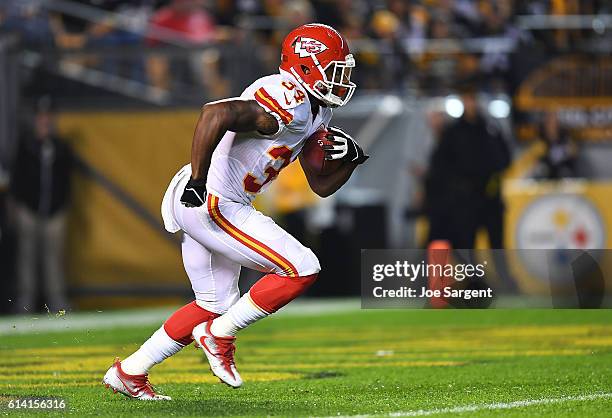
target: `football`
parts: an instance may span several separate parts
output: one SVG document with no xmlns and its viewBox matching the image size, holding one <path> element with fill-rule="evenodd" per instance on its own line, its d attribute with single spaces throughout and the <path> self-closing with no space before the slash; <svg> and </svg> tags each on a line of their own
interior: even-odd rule
<svg viewBox="0 0 612 418">
<path fill-rule="evenodd" d="M 342 163 L 342 160 L 325 160 L 325 154 L 322 146 L 326 144 L 332 144 L 326 136 L 330 133 L 325 129 L 320 129 L 308 138 L 302 150 L 302 152 L 305 161 L 313 171 L 323 175 L 328 175 L 337 170 Z"/>
</svg>

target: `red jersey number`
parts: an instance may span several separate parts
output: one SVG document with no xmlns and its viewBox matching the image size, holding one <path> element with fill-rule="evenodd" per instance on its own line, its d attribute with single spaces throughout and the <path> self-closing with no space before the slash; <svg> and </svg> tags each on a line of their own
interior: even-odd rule
<svg viewBox="0 0 612 418">
<path fill-rule="evenodd" d="M 297 104 L 302 104 L 300 103 L 304 102 L 305 97 L 306 97 L 304 92 L 298 89 L 295 93 L 294 98 Z M 281 83 L 283 87 L 290 91 L 296 88 L 295 84 L 291 82 L 284 81 Z M 289 104 L 291 103 L 286 103 Z"/>
<path fill-rule="evenodd" d="M 301 90 L 297 90 L 295 94 L 295 99 L 298 104 L 303 103 L 306 96 L 305 95 Z"/>
<path fill-rule="evenodd" d="M 247 192 L 255 194 L 259 192 L 263 186 L 276 178 L 282 169 L 290 163 L 291 159 L 292 150 L 286 146 L 277 146 L 279 147 L 274 147 L 267 151 L 267 152 L 273 159 L 268 165 L 264 171 L 264 179 L 258 179 L 251 173 L 247 174 L 244 179 L 244 187 Z"/>
</svg>

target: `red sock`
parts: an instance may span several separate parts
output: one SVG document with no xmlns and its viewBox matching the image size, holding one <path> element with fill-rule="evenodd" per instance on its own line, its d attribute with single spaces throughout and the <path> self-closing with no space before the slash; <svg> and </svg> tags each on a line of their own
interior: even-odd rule
<svg viewBox="0 0 612 418">
<path fill-rule="evenodd" d="M 249 292 L 252 301 L 259 307 L 268 313 L 273 313 L 306 291 L 310 285 L 316 281 L 318 274 L 306 276 L 292 277 L 282 276 L 275 274 L 268 274 L 255 283 L 251 288 Z"/>
<path fill-rule="evenodd" d="M 196 300 L 182 307 L 176 311 L 168 318 L 164 324 L 164 329 L 169 336 L 174 340 L 184 345 L 189 345 L 193 340 L 192 335 L 192 331 L 195 326 L 212 318 L 218 317 L 219 315 L 208 311 L 196 304 Z"/>
</svg>

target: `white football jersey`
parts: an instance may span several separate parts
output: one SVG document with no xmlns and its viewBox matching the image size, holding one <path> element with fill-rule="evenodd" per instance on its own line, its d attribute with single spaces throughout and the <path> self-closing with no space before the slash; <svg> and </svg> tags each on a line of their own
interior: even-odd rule
<svg viewBox="0 0 612 418">
<path fill-rule="evenodd" d="M 256 195 L 261 192 L 277 177 L 281 170 L 298 157 L 306 139 L 318 130 L 328 125 L 332 117 L 331 108 L 320 107 L 314 119 L 308 96 L 305 91 L 291 74 L 281 70 L 280 74 L 269 75 L 261 78 L 245 89 L 240 98 L 247 100 L 255 100 L 266 111 L 278 120 L 279 129 L 274 135 L 264 135 L 256 133 L 242 133 L 226 132 L 213 154 L 207 180 L 207 191 L 228 200 L 250 204 Z"/>
</svg>

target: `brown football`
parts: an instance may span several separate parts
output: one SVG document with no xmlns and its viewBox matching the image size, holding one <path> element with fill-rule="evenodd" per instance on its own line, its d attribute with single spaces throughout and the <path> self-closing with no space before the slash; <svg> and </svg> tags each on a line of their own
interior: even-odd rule
<svg viewBox="0 0 612 418">
<path fill-rule="evenodd" d="M 342 161 L 336 160 L 325 160 L 324 156 L 325 154 L 322 148 L 323 145 L 332 143 L 327 139 L 328 131 L 325 129 L 320 129 L 313 134 L 307 139 L 301 152 L 303 155 L 305 161 L 312 170 L 322 175 L 327 175 L 337 170 L 342 163 Z"/>
</svg>

